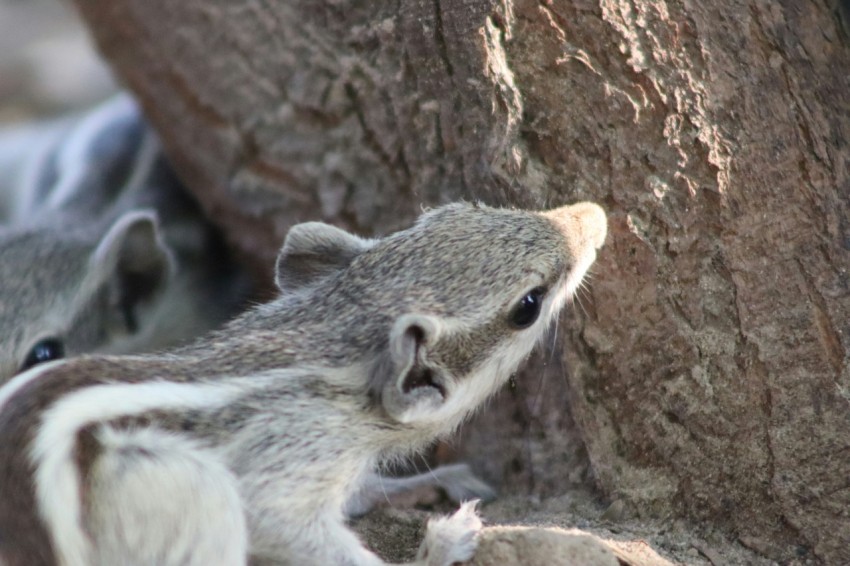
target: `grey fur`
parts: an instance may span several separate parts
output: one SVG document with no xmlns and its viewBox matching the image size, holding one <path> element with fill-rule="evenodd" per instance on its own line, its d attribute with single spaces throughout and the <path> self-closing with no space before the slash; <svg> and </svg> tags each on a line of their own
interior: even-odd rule
<svg viewBox="0 0 850 566">
<path fill-rule="evenodd" d="M 334 231 L 320 224 L 300 226 L 283 249 L 285 255 L 295 249 L 304 261 L 279 261 L 278 281 L 298 281 L 298 291 L 283 289 L 278 300 L 250 311 L 209 337 L 167 355 L 81 358 L 29 371 L 0 389 L 0 552 L 8 564 L 185 564 L 187 547 L 201 555 L 242 556 L 231 563 L 282 564 L 383 565 L 344 525 L 344 511 L 383 463 L 404 457 L 449 434 L 506 381 L 546 331 L 596 255 L 606 236 L 605 214 L 597 205 L 583 203 L 540 213 L 454 204 L 426 213 L 411 229 L 369 243 L 353 254 L 349 238 L 325 237 Z M 467 504 L 456 515 L 430 524 L 417 563 L 444 566 L 471 558 L 480 522 Z M 548 287 L 539 319 L 524 330 L 511 326 L 511 314 L 530 289 Z M 245 528 L 228 538 L 215 526 L 225 523 Z M 186 493 L 194 493 L 199 505 L 184 504 Z"/>
<path fill-rule="evenodd" d="M 46 338 L 59 338 L 69 356 L 92 352 L 130 352 L 149 351 L 184 342 L 226 321 L 241 304 L 248 289 L 248 279 L 227 256 L 220 240 L 166 163 L 158 142 L 131 98 L 121 95 L 84 115 L 0 132 L 0 201 L 4 216 L 0 232 L 0 384 L 19 371 L 32 346 Z"/>
</svg>

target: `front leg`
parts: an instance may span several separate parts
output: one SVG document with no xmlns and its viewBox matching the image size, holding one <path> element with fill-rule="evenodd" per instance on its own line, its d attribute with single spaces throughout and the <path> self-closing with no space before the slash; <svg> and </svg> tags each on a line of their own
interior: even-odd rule
<svg viewBox="0 0 850 566">
<path fill-rule="evenodd" d="M 351 530 L 346 526 L 341 517 L 316 517 L 309 519 L 303 515 L 288 518 L 289 525 L 282 524 L 279 534 L 290 535 L 276 548 L 267 548 L 262 552 L 252 556 L 251 566 L 294 565 L 391 566 L 365 547 Z M 482 524 L 475 510 L 477 502 L 466 502 L 454 515 L 430 520 L 415 561 L 402 566 L 448 566 L 471 559 L 477 546 L 477 540 Z M 299 524 L 292 524 L 297 517 Z"/>
<path fill-rule="evenodd" d="M 294 540 L 286 541 L 283 545 L 276 548 L 266 548 L 257 554 L 253 554 L 249 565 L 258 566 L 304 565 L 309 566 L 329 565 L 350 566 L 385 566 L 385 562 L 362 544 L 355 534 L 344 523 L 325 519 L 317 519 L 309 525 L 299 525 L 299 537 Z"/>
<path fill-rule="evenodd" d="M 488 503 L 496 498 L 496 491 L 476 476 L 467 464 L 455 464 L 441 466 L 412 476 L 400 477 L 386 477 L 374 471 L 367 475 L 358 491 L 347 500 L 344 511 L 348 517 L 358 517 L 364 515 L 382 501 L 388 501 L 393 496 L 412 492 L 423 487 L 435 487 L 444 490 L 451 501 L 458 503 L 477 499 Z"/>
</svg>

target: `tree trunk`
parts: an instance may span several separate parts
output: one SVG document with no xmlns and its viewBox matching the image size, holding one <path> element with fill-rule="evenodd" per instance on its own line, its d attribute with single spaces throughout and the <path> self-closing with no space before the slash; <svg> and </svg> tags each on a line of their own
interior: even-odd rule
<svg viewBox="0 0 850 566">
<path fill-rule="evenodd" d="M 676 514 L 720 526 L 750 547 L 779 560 L 809 556 L 832 563 L 850 563 L 850 45 L 847 21 L 837 0 L 802 2 L 791 0 L 562 0 L 406 0 L 402 2 L 168 0 L 76 2 L 120 78 L 140 97 L 184 177 L 243 254 L 268 270 L 288 226 L 315 217 L 367 233 L 386 233 L 407 224 L 424 206 L 465 198 L 501 205 L 543 207 L 579 200 L 599 201 L 610 211 L 610 234 L 589 288 L 547 352 L 467 431 L 462 451 L 506 490 L 558 495 L 580 476 L 582 454 L 601 492 L 646 515 Z"/>
</svg>

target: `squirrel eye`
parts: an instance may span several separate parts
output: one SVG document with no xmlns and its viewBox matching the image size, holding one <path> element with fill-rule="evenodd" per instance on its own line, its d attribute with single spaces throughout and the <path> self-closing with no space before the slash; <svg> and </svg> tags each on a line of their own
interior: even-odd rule
<svg viewBox="0 0 850 566">
<path fill-rule="evenodd" d="M 64 345 L 58 338 L 46 338 L 36 343 L 28 353 L 21 368 L 21 372 L 36 365 L 50 361 L 60 359 L 64 357 Z"/>
<path fill-rule="evenodd" d="M 538 318 L 546 291 L 545 287 L 537 287 L 533 289 L 521 299 L 511 312 L 509 319 L 511 326 L 516 329 L 523 329 L 528 327 L 534 323 Z"/>
</svg>

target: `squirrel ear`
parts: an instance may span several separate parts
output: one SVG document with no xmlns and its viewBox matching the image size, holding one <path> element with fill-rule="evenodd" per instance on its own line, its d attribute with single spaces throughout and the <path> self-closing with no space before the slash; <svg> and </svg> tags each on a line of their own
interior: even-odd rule
<svg viewBox="0 0 850 566">
<path fill-rule="evenodd" d="M 433 345 L 439 336 L 441 327 L 438 320 L 433 316 L 408 314 L 399 318 L 394 325 L 390 335 L 389 354 L 383 376 L 379 377 L 382 381 L 381 401 L 387 413 L 399 422 L 409 423 L 433 418 L 434 412 L 446 401 L 446 382 L 439 368 L 432 364 L 428 358 L 428 347 Z"/>
<path fill-rule="evenodd" d="M 128 191 L 128 184 L 138 183 L 141 176 L 135 171 L 149 169 L 154 157 L 159 153 L 158 143 L 151 131 L 147 129 L 140 108 L 129 95 L 121 94 L 100 105 L 87 114 L 67 131 L 63 133 L 55 151 L 55 160 L 58 177 L 52 194 L 68 195 L 60 205 L 66 207 L 74 205 L 88 207 L 109 205 Z"/>
<path fill-rule="evenodd" d="M 92 268 L 97 279 L 107 286 L 110 304 L 120 310 L 130 331 L 136 331 L 136 308 L 140 303 L 151 300 L 164 289 L 174 269 L 174 261 L 171 253 L 162 240 L 156 213 L 148 210 L 127 212 L 114 223 L 100 241 L 91 259 Z"/>
<path fill-rule="evenodd" d="M 321 222 L 307 222 L 292 226 L 276 261 L 275 274 L 276 285 L 284 292 L 296 291 L 312 284 L 323 278 L 347 267 L 355 257 L 372 246 L 372 241 L 358 237 L 343 230 Z"/>
</svg>

